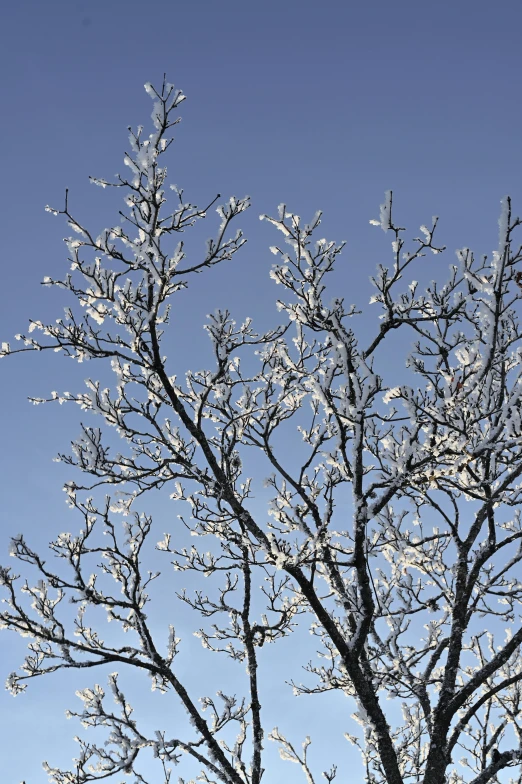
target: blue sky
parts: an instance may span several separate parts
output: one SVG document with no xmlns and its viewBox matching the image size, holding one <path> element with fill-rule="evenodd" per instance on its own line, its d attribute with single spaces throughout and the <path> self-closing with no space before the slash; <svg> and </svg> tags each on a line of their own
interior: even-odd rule
<svg viewBox="0 0 522 784">
<path fill-rule="evenodd" d="M 274 324 L 276 294 L 267 274 L 273 259 L 267 248 L 277 240 L 270 226 L 257 220 L 260 213 L 275 213 L 280 201 L 305 218 L 324 210 L 324 237 L 348 241 L 337 279 L 347 300 L 366 305 L 370 293 L 368 278 L 378 263 L 389 259 L 389 240 L 367 222 L 376 215 L 386 189 L 393 188 L 398 220 L 416 237 L 418 225 L 440 214 L 439 241 L 448 246 L 448 253 L 426 261 L 428 277 L 441 277 L 455 258 L 453 250 L 466 245 L 487 254 L 496 246 L 500 198 L 510 193 L 516 213 L 522 211 L 522 166 L 520 81 L 522 5 L 514 0 L 357 2 L 295 0 L 166 2 L 126 0 L 79 2 L 4 2 L 0 26 L 2 186 L 0 194 L 2 226 L 1 340 L 26 329 L 28 318 L 56 319 L 65 303 L 60 296 L 38 285 L 44 275 L 61 276 L 66 268 L 65 225 L 43 211 L 46 203 L 61 207 L 66 186 L 75 213 L 96 229 L 117 222 L 118 196 L 89 186 L 88 174 L 110 178 L 121 169 L 128 125 L 148 122 L 151 106 L 143 82 L 160 83 L 163 73 L 187 94 L 170 161 L 169 180 L 183 187 L 189 199 L 201 205 L 220 194 L 252 197 L 253 206 L 240 224 L 250 242 L 231 264 L 199 278 L 178 315 L 190 340 L 179 346 L 179 363 L 198 368 L 208 344 L 201 326 L 208 311 L 229 306 L 239 319 L 250 314 L 260 326 Z M 79 433 L 79 411 L 30 406 L 27 395 L 44 396 L 53 389 L 80 390 L 86 369 L 47 355 L 14 357 L 1 363 L 0 420 L 2 439 L 0 562 L 6 562 L 9 537 L 22 530 L 34 545 L 43 547 L 55 533 L 77 526 L 59 488 L 70 472 L 50 460 Z M 80 730 L 63 718 L 65 707 L 75 707 L 74 689 L 90 685 L 96 677 L 79 673 L 37 681 L 26 695 L 15 699 L 0 691 L 0 767 L 5 784 L 46 782 L 40 760 L 66 763 L 76 751 L 71 737 Z M 297 716 L 280 683 L 297 672 L 289 667 L 298 643 L 291 642 L 283 654 L 269 652 L 262 675 L 267 690 L 268 730 L 276 723 L 298 744 L 308 732 L 315 740 L 310 752 L 318 773 L 335 760 L 341 776 L 358 760 L 341 736 L 349 728 L 347 701 L 300 702 Z M 1 678 L 20 662 L 24 645 L 5 633 L 0 639 Z M 152 711 L 147 685 L 136 684 L 136 706 Z M 173 514 L 158 498 L 149 503 L 160 520 Z M 288 782 L 303 780 L 297 768 L 286 763 L 282 770 Z M 402 359 L 382 358 L 390 374 L 400 372 Z M 206 674 L 209 692 L 221 687 Z M 369 317 L 361 318 L 361 329 L 371 329 Z M 190 635 L 188 618 L 186 644 L 199 645 Z"/>
</svg>

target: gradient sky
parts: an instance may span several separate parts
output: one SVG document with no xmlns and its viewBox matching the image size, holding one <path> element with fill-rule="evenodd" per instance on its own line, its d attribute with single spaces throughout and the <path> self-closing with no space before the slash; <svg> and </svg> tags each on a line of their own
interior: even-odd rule
<svg viewBox="0 0 522 784">
<path fill-rule="evenodd" d="M 169 180 L 185 188 L 188 199 L 201 205 L 220 194 L 252 197 L 253 206 L 241 222 L 249 244 L 230 264 L 200 277 L 176 317 L 186 325 L 175 355 L 181 366 L 201 367 L 208 342 L 201 327 L 209 310 L 229 306 L 239 319 L 250 314 L 261 328 L 274 323 L 276 291 L 268 276 L 276 233 L 257 218 L 260 213 L 274 214 L 280 201 L 308 220 L 318 208 L 324 210 L 324 237 L 348 241 L 337 279 L 348 302 L 368 303 L 369 277 L 378 262 L 390 261 L 388 238 L 367 223 L 377 215 L 385 189 L 393 188 L 396 219 L 416 237 L 420 224 L 439 214 L 439 240 L 449 252 L 425 261 L 427 278 L 443 276 L 462 245 L 486 254 L 496 247 L 500 198 L 510 193 L 516 213 L 522 211 L 521 78 L 522 6 L 518 0 L 462 0 L 370 2 L 292 0 L 288 2 L 112 0 L 86 2 L 10 0 L 0 10 L 2 187 L 0 192 L 2 229 L 1 341 L 26 329 L 28 318 L 55 319 L 61 314 L 64 298 L 38 285 L 45 274 L 61 278 L 66 268 L 65 225 L 44 212 L 44 204 L 62 207 L 65 186 L 69 188 L 71 208 L 95 231 L 118 221 L 119 195 L 91 187 L 87 175 L 109 177 L 121 170 L 128 126 L 149 122 L 151 107 L 143 82 L 161 83 L 163 73 L 187 94 L 170 161 Z M 7 563 L 9 537 L 23 530 L 32 545 L 42 548 L 60 530 L 74 530 L 79 521 L 65 508 L 61 485 L 72 473 L 50 459 L 80 433 L 77 407 L 32 407 L 26 396 L 44 396 L 54 389 L 80 391 L 85 374 L 98 372 L 46 354 L 2 360 L 0 419 L 2 439 L 0 562 Z M 48 780 L 40 760 L 66 765 L 76 751 L 72 737 L 82 729 L 64 718 L 64 709 L 76 707 L 75 689 L 105 681 L 105 674 L 91 672 L 39 679 L 18 699 L 0 691 L 0 777 L 3 784 L 42 784 Z M 270 646 L 260 668 L 268 730 L 276 724 L 299 746 L 307 733 L 313 737 L 310 758 L 316 775 L 336 761 L 342 783 L 358 770 L 358 755 L 343 738 L 352 708 L 344 698 L 301 697 L 297 707 L 283 680 L 302 677 L 293 665 L 299 643 L 291 640 L 286 647 Z M 158 710 L 145 684 L 134 683 L 136 713 L 141 706 L 151 727 L 169 726 L 178 714 L 173 697 Z M 267 781 L 304 782 L 300 769 L 277 761 L 275 745 L 267 741 Z M 0 675 L 2 679 L 21 661 L 24 644 L 5 632 L 0 638 Z M 178 622 L 192 653 L 179 661 L 184 676 L 193 684 L 198 642 L 189 634 L 200 623 L 181 613 Z M 198 670 L 196 694 L 210 693 L 233 681 L 233 671 L 224 667 L 222 681 Z M 168 529 L 173 510 L 157 497 L 149 502 L 161 532 Z M 402 358 L 383 355 L 388 377 L 402 373 Z M 378 313 L 361 319 L 361 330 L 372 328 Z"/>
</svg>

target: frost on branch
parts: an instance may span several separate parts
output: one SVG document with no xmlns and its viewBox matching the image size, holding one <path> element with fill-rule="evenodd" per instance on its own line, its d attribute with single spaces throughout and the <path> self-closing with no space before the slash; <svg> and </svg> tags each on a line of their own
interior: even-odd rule
<svg viewBox="0 0 522 784">
<path fill-rule="evenodd" d="M 261 335 L 249 318 L 240 323 L 218 303 L 205 324 L 213 358 L 175 376 L 175 348 L 188 337 L 182 325 L 177 333 L 168 315 L 193 275 L 232 258 L 244 242 L 240 231 L 230 235 L 230 224 L 249 206 L 246 198 L 198 208 L 174 185 L 174 207 L 167 207 L 165 155 L 181 94 L 165 83 L 160 91 L 146 85 L 153 102 L 153 132 L 130 131 L 125 177 L 93 183 L 123 189 L 127 211 L 122 225 L 95 233 L 73 216 L 67 195 L 63 214 L 73 235 L 66 240 L 72 270 L 61 282 L 45 277 L 42 285 L 65 288 L 78 302 L 50 325 L 33 319 L 18 349 L 2 343 L 1 356 L 49 348 L 81 361 L 105 359 L 115 375 L 112 387 L 89 377 L 83 392 L 53 392 L 32 402 L 76 403 L 88 418 L 70 452 L 56 458 L 82 472 L 84 484 L 70 480 L 64 488 L 69 506 L 83 519 L 80 532 L 60 534 L 52 544 L 50 561 L 33 551 L 23 535 L 14 538 L 11 551 L 24 577 L 2 566 L 0 580 L 5 603 L 0 623 L 29 639 L 27 658 L 6 684 L 17 695 L 30 679 L 68 668 L 93 668 L 105 664 L 149 676 L 153 690 L 173 695 L 186 709 L 188 724 L 146 733 L 113 675 L 108 679 L 116 710 L 100 684 L 78 690 L 84 707 L 72 715 L 88 727 L 105 727 L 107 743 L 79 741 L 80 751 L 70 772 L 46 766 L 55 784 L 74 784 L 131 774 L 142 783 L 149 752 L 164 782 L 170 781 L 172 767 L 187 758 L 201 766 L 201 781 L 260 784 L 264 771 L 266 651 L 307 624 L 317 656 L 306 653 L 290 685 L 298 696 L 337 691 L 346 705 L 345 737 L 360 750 L 365 781 L 374 784 L 485 784 L 518 769 L 522 758 L 521 693 L 522 428 L 521 251 L 513 239 L 520 220 L 512 216 L 510 199 L 503 199 L 498 246 L 489 258 L 461 248 L 443 281 L 437 217 L 410 240 L 396 223 L 390 191 L 375 223 L 391 237 L 390 264 L 380 264 L 372 277 L 371 340 L 363 340 L 358 329 L 359 306 L 328 295 L 330 276 L 345 245 L 320 237 L 321 212 L 305 223 L 282 203 L 275 218 L 263 216 L 278 232 L 282 242 L 271 247 L 281 323 Z M 193 630 L 208 655 L 224 655 L 237 670 L 237 694 L 224 693 L 217 672 L 215 694 L 203 695 L 180 678 L 177 655 L 195 640 L 178 638 L 170 616 L 160 634 L 147 618 L 153 585 L 162 579 L 169 596 L 199 618 Z M 181 234 L 198 224 L 213 206 L 220 221 L 199 257 L 189 258 Z M 164 486 L 174 509 L 157 529 L 149 515 L 135 512 L 135 499 Z M 388 382 L 384 351 L 397 351 L 389 336 L 399 330 L 411 347 L 400 384 Z M 284 759 L 298 764 L 308 784 L 317 780 L 305 743 L 301 752 L 274 729 Z M 84 493 L 105 485 L 118 485 L 102 504 Z M 418 264 L 433 274 L 433 282 L 422 287 L 413 271 Z M 261 477 L 270 495 L 266 510 L 255 497 Z M 155 566 L 162 556 L 174 566 L 161 576 Z M 120 451 L 113 448 L 107 425 L 122 439 Z M 188 591 L 184 571 L 202 582 Z M 322 776 L 332 782 L 336 765 Z"/>
</svg>

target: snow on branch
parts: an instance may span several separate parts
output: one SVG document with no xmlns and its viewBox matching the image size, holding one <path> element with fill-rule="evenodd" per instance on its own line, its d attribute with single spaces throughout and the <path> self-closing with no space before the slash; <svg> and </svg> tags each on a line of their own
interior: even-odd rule
<svg viewBox="0 0 522 784">
<path fill-rule="evenodd" d="M 6 682 L 13 695 L 23 692 L 33 677 L 106 665 L 149 677 L 154 691 L 171 694 L 185 708 L 186 725 L 147 730 L 151 723 L 135 715 L 114 671 L 108 682 L 115 709 L 100 683 L 77 690 L 83 707 L 70 715 L 88 727 L 106 728 L 106 743 L 78 740 L 79 752 L 70 771 L 45 765 L 54 784 L 74 784 L 129 775 L 144 784 L 148 752 L 166 784 L 172 768 L 187 759 L 201 767 L 200 781 L 253 784 L 279 776 L 266 768 L 265 736 L 279 743 L 282 758 L 299 765 L 308 784 L 318 781 L 307 755 L 310 737 L 299 751 L 276 729 L 265 735 L 267 651 L 308 626 L 313 645 L 289 685 L 297 696 L 337 692 L 349 700 L 341 732 L 360 750 L 366 784 L 484 784 L 519 767 L 522 756 L 522 633 L 521 629 L 522 493 L 522 251 L 513 239 L 520 220 L 512 216 L 510 198 L 503 199 L 497 249 L 480 259 L 464 247 L 442 281 L 438 218 L 424 224 L 411 240 L 395 221 L 396 206 L 389 190 L 375 223 L 392 237 L 389 264 L 380 264 L 370 280 L 374 288 L 364 332 L 359 328 L 360 305 L 347 303 L 330 279 L 345 245 L 320 236 L 321 212 L 306 223 L 281 203 L 275 217 L 263 216 L 285 241 L 272 247 L 271 279 L 278 285 L 280 322 L 259 333 L 250 318 L 237 323 L 230 310 L 218 307 L 206 320 L 211 354 L 179 376 L 177 346 L 192 341 L 184 323 L 171 323 L 170 312 L 196 275 L 235 257 L 245 241 L 241 231 L 230 232 L 249 205 L 248 198 L 208 198 L 201 209 L 187 200 L 181 187 L 171 185 L 169 204 L 164 158 L 184 95 L 165 81 L 160 89 L 145 85 L 153 104 L 151 133 L 130 129 L 125 176 L 93 183 L 122 189 L 126 209 L 121 224 L 95 232 L 74 215 L 67 191 L 61 215 L 74 235 L 65 239 L 71 270 L 62 280 L 43 278 L 43 285 L 65 289 L 75 302 L 52 324 L 32 319 L 18 349 L 4 341 L 0 356 L 51 349 L 78 361 L 103 360 L 115 377 L 112 385 L 89 376 L 82 392 L 50 392 L 32 403 L 76 403 L 87 419 L 68 453 L 55 458 L 76 472 L 64 487 L 67 503 L 82 520 L 78 532 L 63 532 L 50 543 L 51 561 L 34 551 L 23 533 L 13 539 L 10 552 L 22 576 L 8 567 L 0 567 L 1 626 L 29 639 L 27 657 Z M 237 671 L 237 694 L 221 688 L 219 670 L 208 666 L 216 685 L 215 694 L 202 696 L 182 675 L 178 653 L 193 650 L 194 639 L 177 637 L 170 612 L 161 632 L 147 617 L 158 585 L 176 606 L 187 608 L 205 656 L 223 655 Z M 158 527 L 150 515 L 135 510 L 149 490 L 166 490 L 166 502 L 176 509 Z M 187 250 L 183 235 L 204 220 L 212 207 L 220 220 L 199 255 Z M 400 383 L 391 380 L 385 345 L 404 369 Z M 419 263 L 433 271 L 433 281 L 424 286 L 413 270 Z M 408 348 L 401 361 L 390 335 L 398 330 Z M 322 776 L 331 783 L 338 772 L 335 764 Z M 112 493 L 98 501 L 99 488 L 109 486 Z"/>
</svg>

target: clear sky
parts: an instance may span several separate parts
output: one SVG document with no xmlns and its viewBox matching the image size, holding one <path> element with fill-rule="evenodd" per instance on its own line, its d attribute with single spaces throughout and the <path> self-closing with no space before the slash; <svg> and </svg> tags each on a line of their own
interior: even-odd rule
<svg viewBox="0 0 522 784">
<path fill-rule="evenodd" d="M 1 210 L 2 232 L 0 336 L 3 341 L 26 329 L 28 318 L 57 319 L 65 302 L 60 296 L 38 285 L 44 275 L 63 276 L 67 254 L 60 240 L 69 230 L 43 210 L 46 203 L 61 207 L 66 186 L 75 213 L 96 230 L 117 222 L 118 197 L 88 185 L 88 174 L 109 178 L 122 168 L 128 126 L 148 122 L 151 108 L 143 82 L 161 83 L 163 73 L 187 94 L 169 168 L 169 180 L 183 187 L 189 200 L 202 205 L 216 195 L 251 195 L 254 205 L 241 223 L 250 243 L 226 269 L 201 277 L 181 312 L 189 338 L 175 348 L 181 365 L 201 367 L 198 351 L 207 345 L 201 326 L 208 311 L 229 306 L 239 318 L 249 314 L 262 326 L 274 323 L 276 294 L 267 274 L 274 259 L 267 248 L 277 240 L 270 226 L 257 220 L 260 213 L 274 213 L 280 201 L 308 220 L 318 208 L 324 211 L 324 237 L 348 241 L 338 279 L 348 302 L 368 303 L 368 278 L 378 262 L 389 260 L 389 240 L 367 222 L 376 216 L 385 190 L 393 188 L 398 221 L 417 236 L 419 225 L 440 214 L 439 241 L 449 246 L 442 262 L 429 259 L 429 277 L 444 276 L 456 249 L 466 245 L 483 254 L 496 247 L 500 198 L 510 193 L 516 212 L 522 212 L 521 5 L 518 0 L 410 0 L 351 2 L 344 0 L 226 1 L 77 0 L 10 0 L 0 10 L 0 94 L 2 167 Z M 0 420 L 2 439 L 0 562 L 6 563 L 9 537 L 23 530 L 32 545 L 43 547 L 58 531 L 72 529 L 79 523 L 65 507 L 60 487 L 71 473 L 50 459 L 79 433 L 78 409 L 32 407 L 25 397 L 46 395 L 53 389 L 80 391 L 86 369 L 47 354 L 1 361 Z M 81 729 L 64 719 L 64 708 L 75 706 L 74 690 L 105 678 L 92 672 L 42 679 L 16 700 L 0 691 L 0 779 L 7 784 L 46 782 L 40 760 L 66 764 L 76 751 L 72 738 Z M 348 702 L 301 697 L 297 715 L 281 682 L 301 674 L 290 667 L 297 645 L 294 641 L 267 654 L 259 677 L 267 690 L 267 730 L 276 724 L 299 745 L 308 732 L 314 741 L 310 754 L 317 773 L 336 761 L 342 783 L 358 758 L 341 735 L 350 728 Z M 0 673 L 3 679 L 22 659 L 23 643 L 4 633 L 0 638 Z M 136 704 L 170 718 L 178 714 L 172 702 L 160 712 L 149 699 L 146 685 L 136 684 Z M 174 516 L 157 499 L 151 501 L 161 532 L 169 527 L 161 518 Z M 286 763 L 276 771 L 290 782 L 304 781 L 297 768 Z M 180 616 L 188 646 L 200 645 L 190 634 L 190 619 Z M 223 685 L 206 673 L 204 677 L 209 694 Z M 403 365 L 393 355 L 386 364 L 391 374 Z M 192 667 L 184 660 L 185 676 L 190 680 Z"/>
</svg>

